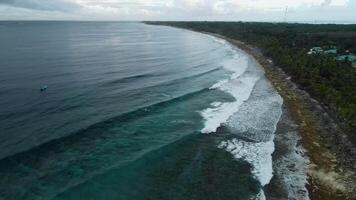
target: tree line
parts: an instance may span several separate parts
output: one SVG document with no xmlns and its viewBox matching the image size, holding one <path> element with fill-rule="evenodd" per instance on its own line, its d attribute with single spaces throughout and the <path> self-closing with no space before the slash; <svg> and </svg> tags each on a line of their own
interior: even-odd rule
<svg viewBox="0 0 356 200">
<path fill-rule="evenodd" d="M 348 123 L 355 134 L 356 126 L 356 68 L 352 67 L 350 62 L 346 61 L 342 62 L 336 61 L 333 56 L 321 54 L 313 55 L 307 55 L 307 52 L 311 47 L 318 46 L 326 48 L 332 46 L 336 46 L 339 52 L 342 53 L 347 51 L 356 53 L 356 25 L 342 25 L 330 24 L 322 25 L 302 24 L 242 22 L 154 22 L 154 24 L 167 25 L 199 31 L 215 33 L 251 44 L 260 48 L 265 56 L 272 58 L 275 64 L 282 68 L 292 79 L 296 83 L 305 90 L 313 97 L 327 106 L 336 113 L 338 118 Z"/>
</svg>

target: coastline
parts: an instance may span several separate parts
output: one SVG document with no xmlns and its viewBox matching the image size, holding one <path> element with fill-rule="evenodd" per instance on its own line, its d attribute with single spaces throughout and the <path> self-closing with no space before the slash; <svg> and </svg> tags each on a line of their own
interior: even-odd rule
<svg viewBox="0 0 356 200">
<path fill-rule="evenodd" d="M 207 34 L 224 39 L 247 53 L 256 59 L 261 65 L 265 71 L 265 75 L 271 82 L 274 87 L 284 100 L 283 115 L 277 129 L 277 133 L 282 132 L 280 134 L 291 132 L 297 132 L 300 137 L 301 146 L 306 149 L 306 155 L 310 160 L 307 170 L 308 182 L 307 187 L 310 199 L 315 200 L 338 199 L 350 199 L 354 198 L 356 189 L 354 185 L 356 182 L 354 172 L 356 168 L 355 161 L 356 149 L 352 143 L 348 140 L 347 135 L 328 113 L 319 102 L 313 99 L 304 91 L 291 81 L 290 77 L 286 74 L 268 58 L 262 55 L 262 52 L 257 48 L 237 40 L 230 39 L 220 35 L 203 32 Z M 275 190 L 279 183 L 272 178 L 271 184 L 266 188 L 272 195 L 269 199 L 279 199 L 278 194 Z"/>
<path fill-rule="evenodd" d="M 289 199 L 336 200 L 355 199 L 356 195 L 356 148 L 355 139 L 351 132 L 343 122 L 338 120 L 330 109 L 323 104 L 314 99 L 296 84 L 291 79 L 281 68 L 275 65 L 271 59 L 263 55 L 262 51 L 258 47 L 214 33 L 194 30 L 190 28 L 182 28 L 171 25 L 164 25 L 173 27 L 202 33 L 226 40 L 231 44 L 244 51 L 258 62 L 264 70 L 266 78 L 270 81 L 277 92 L 284 99 L 283 108 L 283 113 L 277 127 L 275 140 L 276 146 L 276 150 L 273 156 L 274 162 L 277 156 L 282 157 L 286 155 L 282 148 L 282 155 L 274 155 L 280 153 L 278 149 L 278 143 L 283 143 L 282 146 L 290 144 L 294 147 L 288 148 L 290 150 L 294 148 L 294 152 L 301 155 L 302 159 L 306 165 L 305 185 L 306 191 L 296 189 L 301 185 L 289 185 L 292 191 L 298 193 L 290 198 L 281 184 L 277 172 L 274 172 L 274 176 L 271 181 L 264 189 L 268 194 L 267 199 Z M 294 176 L 299 169 L 295 162 L 286 167 L 289 172 L 293 172 Z M 296 179 L 303 179 L 303 177 L 293 177 Z M 292 143 L 297 141 L 296 146 Z M 306 194 L 306 198 L 302 197 Z"/>
</svg>

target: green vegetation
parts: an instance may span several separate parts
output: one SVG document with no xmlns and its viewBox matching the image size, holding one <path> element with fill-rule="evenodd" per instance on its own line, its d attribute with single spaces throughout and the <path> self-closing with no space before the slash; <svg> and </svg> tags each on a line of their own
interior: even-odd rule
<svg viewBox="0 0 356 200">
<path fill-rule="evenodd" d="M 314 98 L 322 102 L 330 108 L 336 115 L 340 119 L 347 122 L 351 126 L 352 130 L 356 130 L 356 69 L 352 67 L 350 62 L 344 61 L 337 61 L 332 55 L 322 54 L 308 55 L 307 52 L 313 47 L 317 46 L 328 49 L 331 45 L 337 47 L 339 54 L 348 50 L 353 53 L 356 53 L 356 25 L 322 25 L 300 24 L 270 23 L 254 23 L 232 22 L 156 22 L 152 24 L 168 25 L 183 28 L 192 29 L 198 31 L 215 33 L 251 44 L 260 48 L 265 56 L 272 58 L 275 64 L 281 67 L 285 72 L 291 76 L 293 81 L 300 85 L 304 89 Z"/>
</svg>

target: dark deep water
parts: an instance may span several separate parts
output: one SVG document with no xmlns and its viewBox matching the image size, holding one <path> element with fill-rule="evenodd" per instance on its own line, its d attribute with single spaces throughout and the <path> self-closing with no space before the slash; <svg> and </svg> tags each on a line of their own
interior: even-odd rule
<svg viewBox="0 0 356 200">
<path fill-rule="evenodd" d="M 273 134 L 280 115 L 281 100 L 263 77 L 263 72 L 247 55 L 224 42 L 202 34 L 167 27 L 151 26 L 139 23 L 97 22 L 0 22 L 0 199 L 188 199 L 263 199 L 260 187 L 269 182 L 271 174 L 271 154 L 273 150 Z M 45 85 L 49 86 L 46 91 L 40 93 L 40 88 Z M 214 133 L 221 123 L 223 128 Z"/>
</svg>

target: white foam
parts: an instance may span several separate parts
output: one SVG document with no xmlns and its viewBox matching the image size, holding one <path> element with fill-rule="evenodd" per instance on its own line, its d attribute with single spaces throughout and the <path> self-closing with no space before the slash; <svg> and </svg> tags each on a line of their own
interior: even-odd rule
<svg viewBox="0 0 356 200">
<path fill-rule="evenodd" d="M 229 47 L 234 52 L 233 59 L 227 60 L 222 63 L 224 68 L 232 73 L 228 79 L 224 79 L 213 85 L 210 89 L 218 89 L 230 94 L 235 98 L 235 102 L 214 102 L 211 108 L 204 109 L 201 113 L 205 121 L 204 127 L 201 132 L 206 133 L 216 132 L 217 128 L 222 124 L 226 124 L 228 128 L 240 138 L 221 142 L 218 147 L 224 149 L 232 154 L 237 159 L 241 159 L 251 164 L 253 176 L 258 180 L 262 186 L 267 185 L 273 177 L 272 154 L 275 150 L 274 141 L 274 133 L 282 112 L 281 107 L 283 100 L 274 90 L 270 83 L 265 78 L 261 78 L 263 75 L 263 71 L 259 65 L 251 57 L 244 53 Z M 266 200 L 262 187 L 255 199 Z"/>
<path fill-rule="evenodd" d="M 225 79 L 223 80 L 222 80 L 218 82 L 209 88 L 210 89 L 217 89 L 221 87 L 222 85 L 226 84 L 229 80 L 230 79 Z"/>
<path fill-rule="evenodd" d="M 306 186 L 308 183 L 307 175 L 308 167 L 310 163 L 309 159 L 306 154 L 306 150 L 299 144 L 301 138 L 296 131 L 290 131 L 285 133 L 276 135 L 276 141 L 284 142 L 285 147 L 283 156 L 278 157 L 275 161 L 275 174 L 277 174 L 278 181 L 282 183 L 284 189 L 290 199 L 300 199 L 309 200 L 309 194 Z"/>
<path fill-rule="evenodd" d="M 228 121 L 228 127 L 241 139 L 235 139 L 221 143 L 219 147 L 225 149 L 233 154 L 235 158 L 244 160 L 248 162 L 252 165 L 253 169 L 252 173 L 260 182 L 262 186 L 267 185 L 273 176 L 272 159 L 272 154 L 274 151 L 274 134 L 276 130 L 278 122 L 282 114 L 282 108 L 283 100 L 274 90 L 269 82 L 263 77 L 256 85 L 248 101 L 244 102 L 239 108 L 239 112 L 230 117 Z"/>
<path fill-rule="evenodd" d="M 214 102 L 210 104 L 214 107 L 218 107 L 222 105 L 222 103 L 220 102 Z"/>
<path fill-rule="evenodd" d="M 227 42 L 227 41 L 223 39 L 207 34 L 203 34 L 206 36 L 214 41 L 214 42 L 225 45 L 230 44 L 228 43 Z"/>
<path fill-rule="evenodd" d="M 203 133 L 209 133 L 216 132 L 217 128 L 222 124 L 227 122 L 228 118 L 236 112 L 238 111 L 239 107 L 250 95 L 255 83 L 261 77 L 255 74 L 243 75 L 246 71 L 248 67 L 249 58 L 244 54 L 240 54 L 236 51 L 231 48 L 227 51 L 232 54 L 232 58 L 226 60 L 221 63 L 224 69 L 228 70 L 232 73 L 229 78 L 220 81 L 213 85 L 210 89 L 219 89 L 232 95 L 236 100 L 235 102 L 220 103 L 220 105 L 212 108 L 208 108 L 202 111 L 201 114 L 205 120 L 204 128 L 200 131 Z"/>
<path fill-rule="evenodd" d="M 283 103 L 283 99 L 276 93 L 271 93 L 268 88 L 266 84 L 266 80 L 261 80 L 255 87 L 253 92 L 250 97 L 248 101 L 244 102 L 245 103 L 239 107 L 239 112 L 230 117 L 227 123 L 230 131 L 234 133 L 240 137 L 250 141 L 260 142 L 267 141 L 271 140 L 277 127 L 276 127 L 282 113 L 281 107 Z"/>
<path fill-rule="evenodd" d="M 246 55 L 238 54 L 238 52 L 234 51 L 235 54 L 232 59 L 224 60 L 226 61 L 222 62 L 222 66 L 229 71 L 233 72 L 233 73 L 230 78 L 231 79 L 235 79 L 242 75 L 246 70 L 248 66 L 248 59 L 249 59 Z"/>
<path fill-rule="evenodd" d="M 237 112 L 241 104 L 248 99 L 254 86 L 256 82 L 260 77 L 256 76 L 244 76 L 237 79 L 233 79 L 225 83 L 220 85 L 219 88 L 220 89 L 231 94 L 237 101 L 231 102 L 221 103 L 218 107 L 208 108 L 202 111 L 201 114 L 205 120 L 204 127 L 201 131 L 203 133 L 209 133 L 216 132 L 217 128 L 223 123 L 226 123 L 230 116 Z"/>
<path fill-rule="evenodd" d="M 252 172 L 257 179 L 258 179 L 262 186 L 268 184 L 271 179 L 273 175 L 272 162 L 272 156 L 271 156 L 274 151 L 274 145 L 273 140 L 267 142 L 263 142 L 257 143 L 244 141 L 236 139 L 231 140 L 222 142 L 218 147 L 224 149 L 234 155 L 235 158 L 244 160 L 252 165 Z"/>
<path fill-rule="evenodd" d="M 232 51 L 236 54 L 233 57 L 233 58 L 223 61 L 221 64 L 223 67 L 225 69 L 231 72 L 233 72 L 232 73 L 228 79 L 224 79 L 218 82 L 211 87 L 209 88 L 212 89 L 217 89 L 226 84 L 231 80 L 235 79 L 242 75 L 247 69 L 248 65 L 248 60 L 247 56 L 244 56 L 239 54 L 238 55 L 236 51 Z"/>
</svg>

